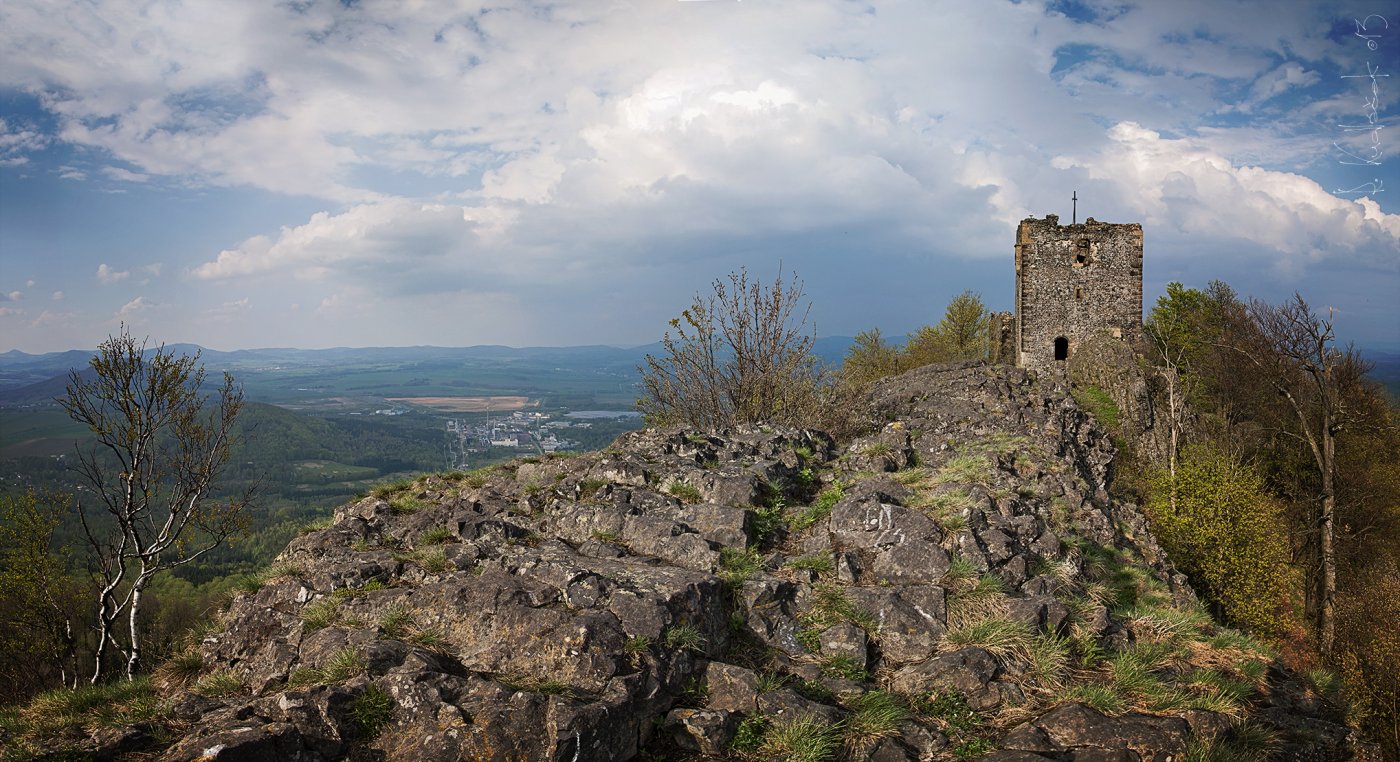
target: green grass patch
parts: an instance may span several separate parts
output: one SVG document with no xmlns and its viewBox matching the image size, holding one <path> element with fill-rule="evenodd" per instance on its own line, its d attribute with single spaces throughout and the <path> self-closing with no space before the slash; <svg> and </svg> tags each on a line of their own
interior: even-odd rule
<svg viewBox="0 0 1400 762">
<path fill-rule="evenodd" d="M 455 569 L 455 565 L 447 558 L 445 550 L 440 546 L 432 546 L 425 548 L 420 548 L 408 557 L 426 571 L 430 573 L 442 573 Z"/>
<path fill-rule="evenodd" d="M 415 481 L 411 479 L 404 478 L 374 486 L 370 491 L 370 495 L 382 499 L 387 499 L 396 494 L 411 489 Z"/>
<path fill-rule="evenodd" d="M 17 748 L 21 752 L 32 743 L 40 743 L 50 752 L 54 740 L 69 732 L 102 727 L 114 727 L 159 720 L 162 716 L 162 705 L 149 677 L 143 676 L 130 681 L 124 680 L 98 685 L 85 685 L 74 689 L 62 688 L 39 694 L 23 707 L 9 707 L 0 714 L 7 737 L 1 749 L 8 752 Z M 88 759 L 86 754 L 70 756 L 45 756 L 44 759 Z M 17 758 L 26 759 L 31 757 L 22 752 Z"/>
<path fill-rule="evenodd" d="M 730 547 L 723 547 L 721 551 L 719 562 L 720 570 L 718 576 L 731 586 L 737 587 L 761 572 L 763 568 L 762 559 L 754 548 L 741 549 Z"/>
<path fill-rule="evenodd" d="M 685 624 L 671 626 L 664 634 L 662 641 L 667 648 L 674 650 L 684 650 L 699 651 L 704 648 L 706 640 L 701 632 L 693 626 Z"/>
<path fill-rule="evenodd" d="M 402 494 L 387 499 L 392 515 L 405 515 L 414 513 L 426 507 L 426 502 L 410 494 Z"/>
<path fill-rule="evenodd" d="M 829 517 L 836 503 L 844 497 L 844 486 L 838 479 L 821 491 L 809 506 L 805 507 L 795 515 L 790 523 L 790 528 L 794 531 L 800 532 L 825 520 Z"/>
<path fill-rule="evenodd" d="M 909 711 L 896 695 L 881 691 L 872 691 L 862 695 L 853 702 L 854 713 L 846 720 L 843 731 L 843 739 L 853 758 L 859 759 L 882 739 L 899 735 L 899 726 L 909 718 Z"/>
<path fill-rule="evenodd" d="M 877 635 L 879 630 L 879 622 L 871 613 L 859 607 L 847 591 L 839 585 L 825 583 L 814 586 L 812 597 L 812 608 L 804 617 L 814 628 L 825 629 L 841 622 L 848 622 L 862 628 L 872 637 Z"/>
<path fill-rule="evenodd" d="M 379 619 L 378 624 L 382 634 L 386 637 L 394 639 L 403 639 L 407 637 L 414 626 L 413 618 L 408 608 L 400 604 L 395 604 L 386 609 Z"/>
<path fill-rule="evenodd" d="M 824 676 L 834 678 L 858 682 L 869 680 L 869 675 L 855 658 L 844 655 L 835 655 L 823 659 L 821 666 L 821 671 Z"/>
<path fill-rule="evenodd" d="M 1004 666 L 1028 662 L 1034 639 L 1034 631 L 1023 623 L 997 617 L 991 617 L 950 629 L 944 634 L 944 643 L 960 648 L 977 647 L 987 651 Z"/>
<path fill-rule="evenodd" d="M 775 724 L 769 727 L 760 748 L 760 754 L 766 758 L 788 762 L 827 762 L 835 759 L 841 748 L 841 727 L 814 715 L 805 715 L 782 724 Z"/>
<path fill-rule="evenodd" d="M 393 700 L 390 694 L 378 686 L 371 684 L 359 695 L 353 699 L 350 705 L 350 717 L 361 737 L 368 740 L 376 739 L 392 718 Z"/>
<path fill-rule="evenodd" d="M 990 461 L 983 455 L 966 454 L 953 457 L 942 466 L 933 477 L 933 481 L 937 484 L 986 484 L 989 480 L 992 467 Z"/>
<path fill-rule="evenodd" d="M 999 616 L 1003 613 L 1008 598 L 1001 579 L 994 574 L 986 573 L 971 579 L 965 577 L 958 579 L 956 584 L 949 584 L 950 592 L 947 605 L 947 618 L 950 630 L 962 630 L 983 620 Z"/>
<path fill-rule="evenodd" d="M 436 527 L 423 532 L 419 537 L 417 542 L 421 545 L 440 545 L 451 541 L 455 538 L 455 534 L 450 530 L 445 527 Z"/>
<path fill-rule="evenodd" d="M 1120 417 L 1120 412 L 1116 404 L 1105 390 L 1091 384 L 1072 388 L 1072 395 L 1078 404 L 1106 427 L 1113 429 L 1118 428 Z"/>
<path fill-rule="evenodd" d="M 704 497 L 700 490 L 694 486 L 685 482 L 677 480 L 673 480 L 666 485 L 665 490 L 667 493 L 679 499 L 682 503 L 691 504 L 702 502 Z"/>
<path fill-rule="evenodd" d="M 306 631 L 315 631 L 332 625 L 342 621 L 341 600 L 333 597 L 327 597 L 306 604 L 302 610 L 301 615 Z"/>
<path fill-rule="evenodd" d="M 821 553 L 796 557 L 787 561 L 785 565 L 791 569 L 814 572 L 820 575 L 834 573 L 834 562 L 829 554 Z"/>
<path fill-rule="evenodd" d="M 559 696 L 567 698 L 578 698 L 582 693 L 578 688 L 560 680 L 541 678 L 525 675 L 497 676 L 497 681 L 512 690 L 545 695 Z"/>
<path fill-rule="evenodd" d="M 221 670 L 205 676 L 197 681 L 194 689 L 196 693 L 207 698 L 214 698 L 235 695 L 244 691 L 246 687 L 242 680 L 229 671 Z"/>
</svg>

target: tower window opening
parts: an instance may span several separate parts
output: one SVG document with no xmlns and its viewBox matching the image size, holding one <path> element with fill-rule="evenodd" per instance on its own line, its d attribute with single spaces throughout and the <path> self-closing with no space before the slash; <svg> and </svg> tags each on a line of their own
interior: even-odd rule
<svg viewBox="0 0 1400 762">
<path fill-rule="evenodd" d="M 1068 341 L 1066 337 L 1061 336 L 1054 339 L 1054 359 L 1057 361 L 1063 361 L 1067 359 L 1068 353 Z"/>
<path fill-rule="evenodd" d="M 1075 297 L 1074 297 L 1076 301 L 1083 301 L 1083 292 L 1082 287 L 1076 286 L 1075 289 Z"/>
</svg>

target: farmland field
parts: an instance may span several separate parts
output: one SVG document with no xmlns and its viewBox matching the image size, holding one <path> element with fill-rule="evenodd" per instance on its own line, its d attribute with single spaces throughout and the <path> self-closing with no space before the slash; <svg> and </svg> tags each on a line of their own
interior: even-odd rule
<svg viewBox="0 0 1400 762">
<path fill-rule="evenodd" d="M 436 397 L 426 396 L 422 397 L 385 397 L 388 402 L 402 402 L 407 404 L 425 407 L 444 412 L 455 412 L 472 413 L 519 410 L 532 406 L 538 406 L 538 401 L 532 401 L 524 396 L 466 396 L 456 397 L 440 396 Z"/>
</svg>

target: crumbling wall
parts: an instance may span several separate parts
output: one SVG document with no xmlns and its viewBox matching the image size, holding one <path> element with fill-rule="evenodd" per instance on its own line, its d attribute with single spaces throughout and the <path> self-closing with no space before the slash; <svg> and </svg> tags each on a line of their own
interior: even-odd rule
<svg viewBox="0 0 1400 762">
<path fill-rule="evenodd" d="M 1141 332 L 1143 234 L 1141 224 L 1108 224 L 1089 218 L 1082 224 L 1060 226 L 1057 215 L 1049 215 L 1043 220 L 1028 218 L 1018 226 L 1015 248 L 1016 280 L 1016 363 L 1034 371 L 1060 367 L 1099 334 L 1133 342 Z"/>
<path fill-rule="evenodd" d="M 1014 365 L 1017 359 L 1015 342 L 1016 330 L 1014 312 L 995 312 L 991 314 L 989 324 L 988 361 L 993 364 Z"/>
</svg>

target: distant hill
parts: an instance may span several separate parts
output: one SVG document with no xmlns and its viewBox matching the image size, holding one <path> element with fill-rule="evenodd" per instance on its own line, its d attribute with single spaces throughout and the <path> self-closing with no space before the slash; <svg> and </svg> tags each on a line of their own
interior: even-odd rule
<svg viewBox="0 0 1400 762">
<path fill-rule="evenodd" d="M 604 394 L 609 390 L 615 401 L 636 399 L 637 369 L 649 354 L 660 354 L 660 343 L 630 347 L 602 345 L 518 348 L 496 345 L 461 347 L 423 346 L 313 349 L 271 348 L 224 352 L 186 344 L 167 345 L 165 349 L 185 354 L 198 353 L 211 378 L 230 371 L 246 387 L 251 398 L 277 403 L 293 403 L 313 393 L 359 396 L 419 396 L 435 394 Z M 93 351 L 73 350 L 35 355 L 12 351 L 0 354 L 0 407 L 45 406 L 64 393 L 69 370 L 86 367 Z M 827 364 L 840 365 L 852 341 L 851 337 L 821 337 L 814 343 L 813 352 Z"/>
<path fill-rule="evenodd" d="M 1400 400 L 1400 352 L 1362 351 L 1363 358 L 1375 364 L 1371 376 L 1384 385 L 1393 399 Z"/>
</svg>

